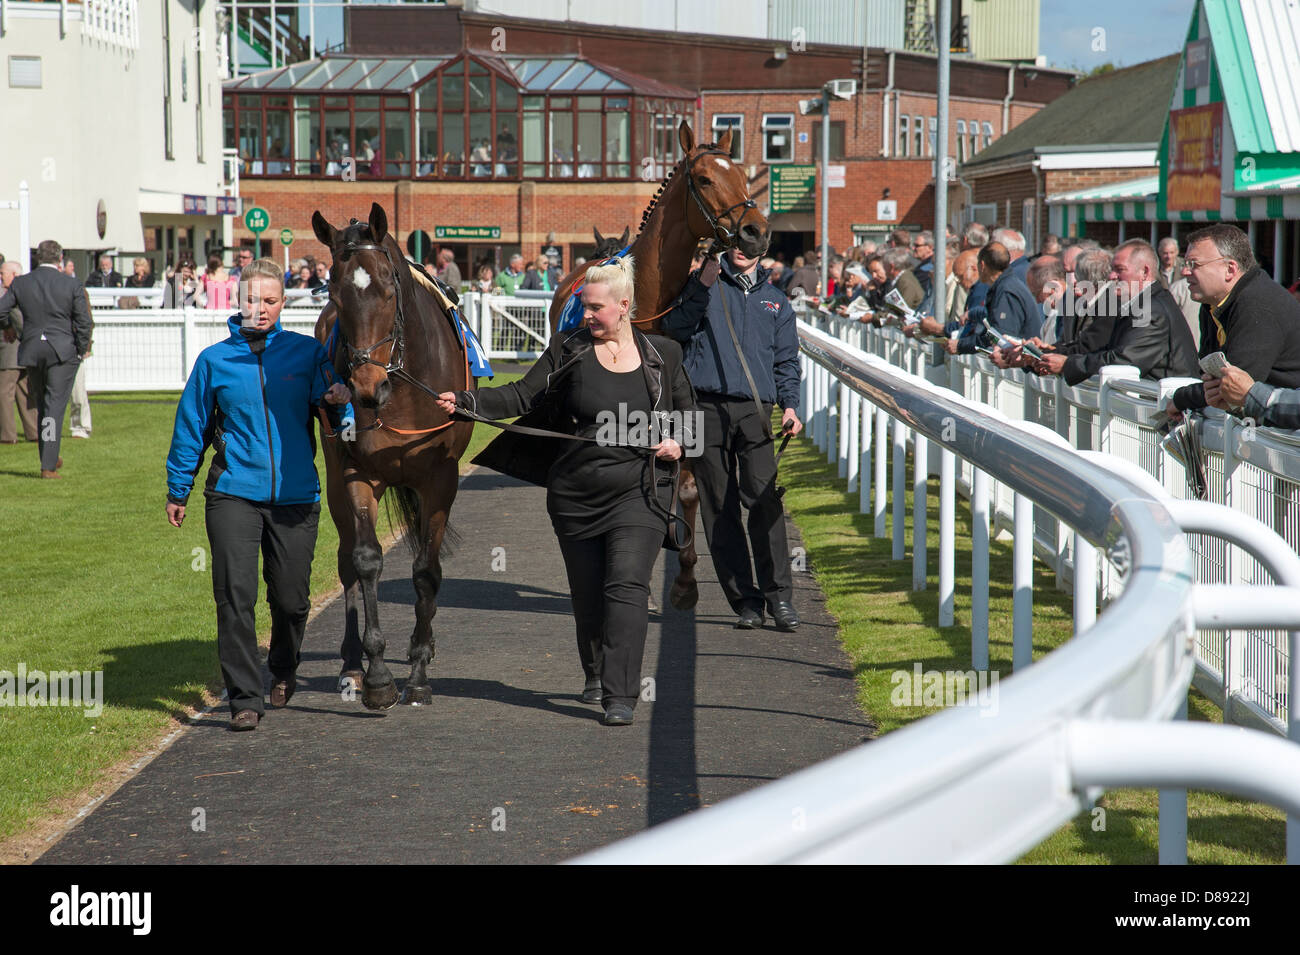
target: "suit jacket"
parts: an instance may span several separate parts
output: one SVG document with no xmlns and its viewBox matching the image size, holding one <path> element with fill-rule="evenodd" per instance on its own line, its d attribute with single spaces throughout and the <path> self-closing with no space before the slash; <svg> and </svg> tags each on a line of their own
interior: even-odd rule
<svg viewBox="0 0 1300 955">
<path fill-rule="evenodd" d="M 1109 339 L 1103 347 L 1093 352 L 1070 354 L 1062 371 L 1066 382 L 1073 386 L 1095 375 L 1106 365 L 1132 365 L 1139 369 L 1141 377 L 1156 380 L 1171 377 L 1195 377 L 1199 372 L 1197 354 L 1191 333 L 1181 312 L 1170 293 L 1156 282 L 1150 286 L 1148 292 L 1127 305 L 1112 324 Z"/>
<path fill-rule="evenodd" d="M 36 365 L 35 352 L 38 341 L 47 340 L 61 361 L 69 361 L 90 351 L 93 325 L 85 289 L 80 281 L 53 268 L 39 266 L 30 273 L 16 277 L 8 290 L 0 299 L 0 329 L 11 326 L 11 314 L 15 308 L 21 308 L 23 319 L 23 333 L 18 352 L 19 363 L 25 366 Z"/>
<path fill-rule="evenodd" d="M 86 287 L 103 287 L 116 288 L 123 287 L 123 277 L 115 270 L 111 271 L 107 277 L 101 271 L 95 270 L 87 279 L 85 283 Z"/>
</svg>

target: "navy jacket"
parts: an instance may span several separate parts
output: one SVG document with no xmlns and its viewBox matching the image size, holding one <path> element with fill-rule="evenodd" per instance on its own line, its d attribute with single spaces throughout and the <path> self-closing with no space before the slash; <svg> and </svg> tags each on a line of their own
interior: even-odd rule
<svg viewBox="0 0 1300 955">
<path fill-rule="evenodd" d="M 711 288 L 703 285 L 694 273 L 662 322 L 665 335 L 682 343 L 687 373 L 697 392 L 737 399 L 751 399 L 751 392 L 728 331 L 722 304 L 725 294 L 733 326 L 758 390 L 757 400 L 784 408 L 799 408 L 800 398 L 799 346 L 795 315 L 786 296 L 767 281 L 768 269 L 757 268 L 754 287 L 745 292 L 735 279 L 735 270 L 728 257 L 723 258 L 718 278 Z"/>
<path fill-rule="evenodd" d="M 1044 317 L 1041 307 L 1034 299 L 1023 279 L 1017 275 L 1014 266 L 1002 273 L 989 289 L 987 304 L 989 324 L 1004 334 L 1019 338 L 1027 338 L 1040 334 Z"/>
</svg>

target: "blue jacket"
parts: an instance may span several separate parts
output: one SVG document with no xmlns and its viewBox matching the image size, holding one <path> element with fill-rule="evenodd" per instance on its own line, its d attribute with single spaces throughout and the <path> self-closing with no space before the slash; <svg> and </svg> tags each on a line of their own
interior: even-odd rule
<svg viewBox="0 0 1300 955">
<path fill-rule="evenodd" d="M 319 500 L 320 490 L 316 467 L 313 421 L 316 406 L 326 407 L 333 421 L 352 417 L 350 405 L 339 415 L 322 398 L 336 377 L 325 348 L 313 338 L 281 329 L 278 321 L 264 339 L 265 348 L 258 350 L 241 333 L 238 313 L 229 319 L 230 337 L 201 351 L 178 404 L 167 466 L 168 501 L 185 504 L 209 444 L 215 450 L 205 489 L 261 503 L 282 504 L 312 503 Z"/>
<path fill-rule="evenodd" d="M 1014 266 L 1005 271 L 990 287 L 987 299 L 988 319 L 991 326 L 1004 334 L 1018 338 L 1026 338 L 1040 335 L 1044 318 L 1041 306 L 1036 302 L 1022 278 L 1018 277 Z"/>
<path fill-rule="evenodd" d="M 694 273 L 662 322 L 664 334 L 682 343 L 686 371 L 697 392 L 739 399 L 751 399 L 750 390 L 726 325 L 721 296 L 726 295 L 732 323 L 759 392 L 757 400 L 784 408 L 799 408 L 800 396 L 799 342 L 794 312 L 786 295 L 767 281 L 768 269 L 757 268 L 754 285 L 747 293 L 737 283 L 730 259 L 724 256 L 717 280 L 711 288 L 703 285 Z"/>
</svg>

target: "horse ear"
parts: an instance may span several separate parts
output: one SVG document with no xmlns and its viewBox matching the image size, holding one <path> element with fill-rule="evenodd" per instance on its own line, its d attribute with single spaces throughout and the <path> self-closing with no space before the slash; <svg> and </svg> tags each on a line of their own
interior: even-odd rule
<svg viewBox="0 0 1300 955">
<path fill-rule="evenodd" d="M 312 224 L 314 233 L 320 242 L 333 251 L 337 232 L 328 222 L 318 210 L 313 213 Z"/>
<path fill-rule="evenodd" d="M 369 226 L 373 241 L 377 244 L 382 243 L 388 231 L 388 223 L 387 216 L 383 208 L 377 203 L 373 203 L 369 216 Z"/>
<path fill-rule="evenodd" d="M 625 248 L 628 244 L 630 236 L 630 227 L 625 227 L 624 231 L 620 240 L 620 246 Z"/>
<path fill-rule="evenodd" d="M 718 140 L 716 145 L 718 150 L 725 153 L 730 157 L 732 143 L 733 131 L 733 127 L 728 127 L 721 137 Z"/>
<path fill-rule="evenodd" d="M 597 246 L 602 245 L 605 241 L 604 237 L 600 234 L 597 228 L 593 227 L 593 232 Z"/>
<path fill-rule="evenodd" d="M 694 136 L 688 121 L 683 119 L 678 129 L 679 142 L 685 154 L 689 155 L 695 147 L 695 141 Z"/>
</svg>

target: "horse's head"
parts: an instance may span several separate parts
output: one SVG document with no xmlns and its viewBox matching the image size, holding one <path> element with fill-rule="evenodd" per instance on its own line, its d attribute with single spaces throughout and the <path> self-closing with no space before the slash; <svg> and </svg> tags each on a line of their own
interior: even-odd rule
<svg viewBox="0 0 1300 955">
<path fill-rule="evenodd" d="M 769 224 L 750 196 L 748 180 L 744 170 L 731 160 L 732 130 L 728 129 L 716 143 L 696 143 L 689 123 L 683 120 L 679 127 L 679 142 L 685 155 L 684 163 L 688 190 L 692 200 L 688 202 L 688 224 L 699 238 L 712 238 L 725 247 L 738 247 L 747 257 L 759 257 L 767 251 L 770 235 Z"/>
<path fill-rule="evenodd" d="M 336 309 L 340 346 L 345 364 L 344 373 L 357 400 L 366 407 L 381 408 L 393 395 L 388 373 L 401 367 L 403 342 L 402 286 L 396 270 L 405 264 L 400 249 L 389 234 L 386 212 L 376 203 L 371 208 L 368 222 L 353 221 L 342 229 L 334 229 L 317 210 L 311 219 L 316 237 L 331 249 L 333 260 L 329 284 L 330 299 Z"/>
</svg>

